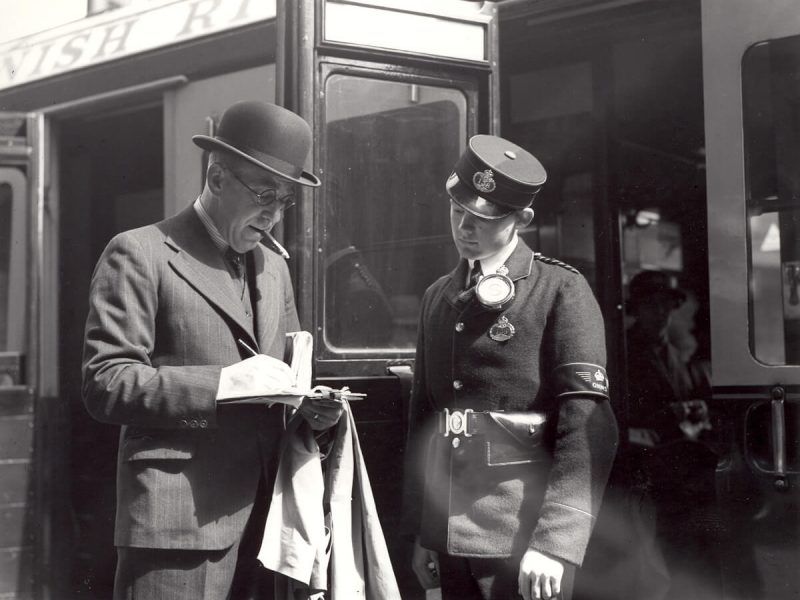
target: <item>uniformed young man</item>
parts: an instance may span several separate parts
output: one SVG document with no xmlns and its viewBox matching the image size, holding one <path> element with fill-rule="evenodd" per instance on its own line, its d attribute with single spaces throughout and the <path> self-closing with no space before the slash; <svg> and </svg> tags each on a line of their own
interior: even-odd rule
<svg viewBox="0 0 800 600">
<path fill-rule="evenodd" d="M 416 354 L 414 385 L 410 406 L 409 455 L 405 489 L 404 528 L 414 537 L 413 568 L 423 588 L 441 586 L 444 599 L 570 598 L 575 569 L 582 561 L 616 450 L 617 426 L 609 404 L 603 317 L 587 281 L 573 268 L 531 250 L 517 234 L 533 220 L 532 201 L 547 177 L 540 162 L 524 149 L 496 136 L 474 135 L 446 183 L 453 240 L 461 258 L 455 269 L 435 282 L 424 295 Z"/>
</svg>

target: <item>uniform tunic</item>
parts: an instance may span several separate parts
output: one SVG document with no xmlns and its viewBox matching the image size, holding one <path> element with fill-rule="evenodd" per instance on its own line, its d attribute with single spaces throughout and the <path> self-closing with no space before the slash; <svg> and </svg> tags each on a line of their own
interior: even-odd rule
<svg viewBox="0 0 800 600">
<path fill-rule="evenodd" d="M 423 547 L 453 555 L 487 558 L 517 556 L 530 547 L 580 565 L 617 446 L 617 428 L 608 400 L 604 366 L 606 358 L 603 318 L 587 281 L 572 268 L 532 252 L 521 239 L 505 264 L 516 291 L 515 299 L 500 311 L 483 308 L 472 289 L 463 291 L 468 263 L 462 259 L 454 271 L 435 282 L 424 295 L 417 348 L 414 383 L 409 413 L 409 456 L 405 493 L 403 525 L 407 533 L 420 536 Z M 455 448 L 450 437 L 434 433 L 437 412 L 446 408 L 479 411 L 535 411 L 547 414 L 544 448 L 534 456 L 520 456 L 510 464 L 494 464 L 484 436 L 463 437 Z M 515 333 L 505 341 L 492 339 L 492 326 L 505 316 Z"/>
</svg>

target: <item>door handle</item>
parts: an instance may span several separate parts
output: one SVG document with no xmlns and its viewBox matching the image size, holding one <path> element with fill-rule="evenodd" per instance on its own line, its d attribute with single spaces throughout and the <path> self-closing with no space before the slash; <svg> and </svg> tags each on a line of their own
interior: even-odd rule
<svg viewBox="0 0 800 600">
<path fill-rule="evenodd" d="M 398 378 L 400 385 L 400 393 L 402 405 L 403 424 L 404 432 L 408 435 L 410 399 L 413 380 L 413 371 L 412 364 L 407 361 L 390 361 L 387 365 L 386 372 Z"/>
<path fill-rule="evenodd" d="M 781 386 L 776 386 L 771 391 L 771 430 L 772 454 L 775 477 L 774 485 L 777 490 L 783 491 L 788 489 L 789 485 L 786 476 L 786 435 L 785 412 L 785 389 Z"/>
</svg>

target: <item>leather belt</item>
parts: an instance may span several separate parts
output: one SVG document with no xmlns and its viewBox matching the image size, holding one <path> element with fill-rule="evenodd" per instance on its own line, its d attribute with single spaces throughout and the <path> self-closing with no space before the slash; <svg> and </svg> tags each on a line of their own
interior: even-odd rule
<svg viewBox="0 0 800 600">
<path fill-rule="evenodd" d="M 496 427 L 496 423 L 491 417 L 488 412 L 476 412 L 471 409 L 455 409 L 451 410 L 445 408 L 442 412 L 438 413 L 438 432 L 445 437 L 456 436 L 472 437 L 474 435 L 482 435 L 488 433 L 493 426 Z"/>
</svg>

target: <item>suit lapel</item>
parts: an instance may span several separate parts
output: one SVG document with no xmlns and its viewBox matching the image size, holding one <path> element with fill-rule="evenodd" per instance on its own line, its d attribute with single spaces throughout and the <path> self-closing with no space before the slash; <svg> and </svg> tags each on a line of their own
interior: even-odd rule
<svg viewBox="0 0 800 600">
<path fill-rule="evenodd" d="M 256 344 L 251 320 L 246 316 L 244 307 L 237 294 L 221 253 L 213 243 L 204 226 L 195 213 L 194 208 L 190 206 L 169 222 L 165 243 L 176 252 L 169 261 L 173 269 L 182 277 L 200 294 L 232 320 L 249 336 L 248 343 Z"/>
</svg>

